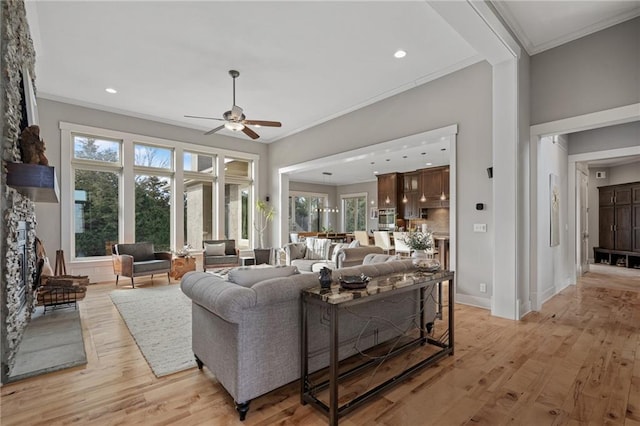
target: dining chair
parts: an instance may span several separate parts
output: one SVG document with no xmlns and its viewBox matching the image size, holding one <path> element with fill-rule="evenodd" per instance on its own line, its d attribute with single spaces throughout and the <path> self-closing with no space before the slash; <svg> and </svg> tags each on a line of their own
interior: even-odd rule
<svg viewBox="0 0 640 426">
<path fill-rule="evenodd" d="M 404 240 L 407 233 L 405 232 L 393 232 L 395 252 L 397 254 L 409 256 L 411 255 L 411 249 L 408 245 Z"/>
<path fill-rule="evenodd" d="M 363 246 L 368 246 L 370 245 L 369 241 L 369 237 L 367 231 L 354 231 L 354 238 L 359 241 L 360 245 Z"/>
<path fill-rule="evenodd" d="M 374 231 L 374 244 L 379 247 L 382 248 L 385 254 L 392 254 L 395 248 L 391 243 L 390 236 L 389 232 L 385 231 Z"/>
</svg>

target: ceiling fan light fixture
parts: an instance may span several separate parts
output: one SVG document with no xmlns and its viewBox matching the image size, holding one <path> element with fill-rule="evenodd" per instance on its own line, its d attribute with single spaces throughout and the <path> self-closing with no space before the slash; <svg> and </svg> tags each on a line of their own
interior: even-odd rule
<svg viewBox="0 0 640 426">
<path fill-rule="evenodd" d="M 245 128 L 244 124 L 236 122 L 228 122 L 224 124 L 224 127 L 229 130 L 234 131 L 234 132 L 243 130 Z"/>
</svg>

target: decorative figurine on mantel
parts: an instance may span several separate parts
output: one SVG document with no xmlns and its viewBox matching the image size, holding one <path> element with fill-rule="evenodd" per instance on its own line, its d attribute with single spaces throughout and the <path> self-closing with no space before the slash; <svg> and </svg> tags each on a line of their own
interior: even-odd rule
<svg viewBox="0 0 640 426">
<path fill-rule="evenodd" d="M 321 285 L 321 288 L 325 289 L 329 289 L 331 287 L 332 279 L 332 270 L 327 267 L 324 267 L 320 270 L 319 281 Z"/>
<path fill-rule="evenodd" d="M 44 154 L 45 150 L 44 142 L 40 137 L 39 133 L 40 131 L 39 126 L 35 125 L 31 125 L 22 130 L 19 143 L 20 144 L 21 158 L 23 163 L 30 164 L 48 165 L 48 160 Z"/>
</svg>

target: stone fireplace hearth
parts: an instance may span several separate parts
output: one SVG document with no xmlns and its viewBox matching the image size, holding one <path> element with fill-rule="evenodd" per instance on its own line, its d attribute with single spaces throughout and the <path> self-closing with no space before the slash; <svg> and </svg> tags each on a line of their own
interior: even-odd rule
<svg viewBox="0 0 640 426">
<path fill-rule="evenodd" d="M 17 350 L 34 308 L 34 273 L 36 264 L 35 245 L 36 218 L 34 202 L 7 185 L 6 162 L 22 162 L 18 145 L 23 119 L 21 84 L 23 71 L 28 70 L 30 75 L 35 79 L 35 53 L 26 17 L 24 2 L 20 0 L 5 0 L 0 3 L 0 35 L 2 57 L 0 73 L 0 111 L 2 118 L 1 136 L 2 162 L 0 177 L 0 195 L 1 199 L 0 256 L 1 267 L 0 282 L 0 339 L 1 355 L 0 382 L 6 383 L 10 367 L 14 363 Z M 22 246 L 17 243 L 20 239 L 24 240 Z"/>
</svg>

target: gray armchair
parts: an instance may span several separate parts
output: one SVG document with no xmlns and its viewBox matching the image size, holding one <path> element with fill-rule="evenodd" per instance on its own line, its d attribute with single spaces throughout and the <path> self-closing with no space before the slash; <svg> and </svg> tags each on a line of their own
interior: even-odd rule
<svg viewBox="0 0 640 426">
<path fill-rule="evenodd" d="M 239 251 L 236 249 L 235 240 L 231 239 L 224 240 L 207 240 L 203 241 L 203 268 L 205 273 L 208 268 L 231 266 L 239 266 Z"/>
<path fill-rule="evenodd" d="M 132 288 L 135 288 L 133 277 L 151 275 L 162 273 L 167 273 L 167 277 L 170 282 L 171 260 L 173 255 L 169 252 L 155 252 L 154 247 L 152 243 L 129 243 L 127 244 L 116 244 L 112 246 L 112 259 L 114 274 L 116 274 L 116 285 L 118 285 L 119 276 L 131 277 Z"/>
</svg>

